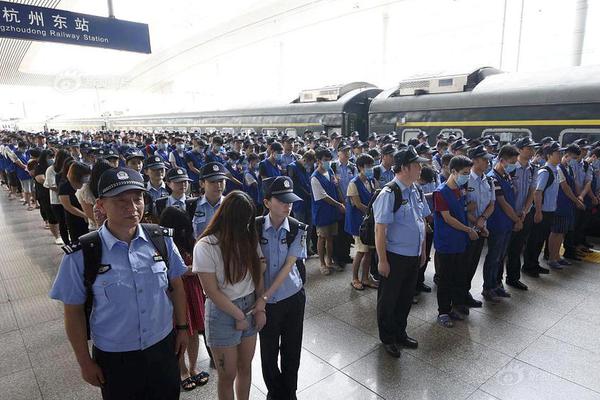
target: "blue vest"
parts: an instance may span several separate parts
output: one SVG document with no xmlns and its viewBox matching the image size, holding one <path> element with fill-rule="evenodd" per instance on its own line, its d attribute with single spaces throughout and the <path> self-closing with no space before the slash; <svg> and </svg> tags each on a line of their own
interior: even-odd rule
<svg viewBox="0 0 600 400">
<path fill-rule="evenodd" d="M 261 181 L 255 172 L 248 169 L 247 171 L 256 181 L 258 185 L 246 185 L 245 180 L 242 176 L 244 184 L 244 190 L 254 201 L 256 205 L 262 204 L 262 200 Z"/>
<path fill-rule="evenodd" d="M 17 178 L 20 180 L 27 180 L 31 179 L 31 177 L 26 169 L 23 169 L 19 167 L 15 167 Z M 28 165 L 27 164 L 30 158 L 28 153 L 26 152 L 22 152 L 18 150 L 17 149 L 14 153 L 24 165 Z"/>
<path fill-rule="evenodd" d="M 344 228 L 347 233 L 354 236 L 359 236 L 359 228 L 363 220 L 364 216 L 363 212 L 353 205 L 350 197 L 346 197 L 346 203 L 345 224 Z M 375 191 L 369 192 L 358 175 L 349 182 L 356 185 L 361 203 L 365 205 L 368 205 L 371 198 Z M 371 187 L 374 187 L 374 179 L 371 182 Z"/>
<path fill-rule="evenodd" d="M 163 160 L 163 161 L 166 165 L 168 169 L 170 165 L 169 161 L 169 157 L 167 152 L 163 150 L 156 150 L 155 155 L 156 155 L 160 156 Z"/>
<path fill-rule="evenodd" d="M 259 163 L 265 165 L 266 172 L 268 177 L 275 177 L 280 176 L 282 175 L 281 171 L 277 166 L 272 164 L 269 160 L 270 159 L 266 159 L 262 161 Z"/>
<path fill-rule="evenodd" d="M 7 160 L 5 168 L 7 172 L 15 172 L 16 168 L 17 168 L 15 164 L 10 158 L 11 157 L 7 157 Z M 8 147 L 14 154 L 15 150 L 15 147 L 12 145 L 8 145 Z"/>
<path fill-rule="evenodd" d="M 176 166 L 186 169 L 187 170 L 188 168 L 185 161 L 185 151 L 183 157 L 179 155 L 177 151 L 176 152 L 175 150 L 171 152 L 174 156 L 176 162 Z M 174 167 L 176 167 L 175 166 L 171 166 Z"/>
<path fill-rule="evenodd" d="M 564 192 L 561 186 L 559 186 L 557 201 L 556 215 L 573 218 L 574 216 L 574 208 L 575 206 L 571 200 L 567 196 Z M 575 181 L 573 175 L 569 173 L 570 168 L 564 167 L 561 162 L 558 166 L 564 175 L 569 186 L 575 194 Z"/>
<path fill-rule="evenodd" d="M 513 221 L 510 219 L 497 203 L 492 214 L 489 218 L 487 223 L 487 227 L 490 232 L 495 232 L 502 233 L 511 231 L 514 225 Z M 516 197 L 512 183 L 512 182 L 505 179 L 493 169 L 488 175 L 488 176 L 493 178 L 500 184 L 504 198 L 514 210 L 516 202 Z"/>
<path fill-rule="evenodd" d="M 306 207 L 310 205 L 310 199 L 306 197 L 306 193 L 311 193 L 310 174 L 305 170 L 307 169 L 300 167 L 295 160 L 287 166 L 288 175 L 293 176 L 294 193 L 302 199 L 301 201 L 294 202 L 292 208 L 293 211 L 297 212 L 300 210 L 306 210 Z M 290 174 L 291 170 L 294 173 Z"/>
<path fill-rule="evenodd" d="M 330 225 L 337 222 L 339 218 L 339 212 L 337 207 L 329 204 L 323 199 L 316 201 L 314 200 L 314 196 L 311 196 L 313 226 L 314 225 L 318 227 Z M 334 175 L 333 171 L 329 170 L 330 179 L 328 180 L 318 171 L 313 172 L 312 177 L 315 177 L 320 183 L 327 194 L 336 201 L 339 201 L 336 187 L 332 179 Z"/>
<path fill-rule="evenodd" d="M 200 170 L 204 164 L 204 157 L 202 153 L 198 153 L 194 151 L 187 151 L 185 154 L 187 161 L 191 161 L 196 169 Z M 198 174 L 190 170 L 186 165 L 185 169 L 188 169 L 188 175 L 190 179 L 194 182 L 198 182 L 200 177 Z"/>
<path fill-rule="evenodd" d="M 236 168 L 228 163 L 225 166 L 226 168 L 231 174 L 234 178 L 241 182 L 245 181 L 244 180 L 243 174 L 242 172 L 238 172 Z M 225 189 L 223 195 L 225 195 L 229 193 L 234 190 L 243 190 L 243 186 L 241 186 L 228 179 L 227 178 Z"/>
<path fill-rule="evenodd" d="M 440 212 L 436 210 L 434 213 L 434 242 L 436 251 L 445 254 L 452 254 L 463 253 L 466 249 L 469 238 L 467 233 L 455 229 L 445 222 Z M 451 188 L 445 182 L 437 188 L 435 192 L 440 192 L 444 199 L 448 205 L 451 216 L 455 218 L 463 224 L 468 226 L 466 209 L 466 196 L 462 194 L 458 200 L 455 194 Z"/>
</svg>

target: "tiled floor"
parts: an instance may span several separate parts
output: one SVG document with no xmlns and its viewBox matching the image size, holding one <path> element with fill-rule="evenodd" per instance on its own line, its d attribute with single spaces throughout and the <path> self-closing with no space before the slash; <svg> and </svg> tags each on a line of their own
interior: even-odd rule
<svg viewBox="0 0 600 400">
<path fill-rule="evenodd" d="M 600 264 L 580 264 L 535 280 L 524 278 L 532 290 L 525 292 L 511 291 L 513 299 L 473 311 L 467 321 L 458 323 L 453 329 L 443 329 L 435 324 L 436 306 L 435 294 L 423 294 L 409 317 L 409 334 L 420 341 L 417 350 L 404 350 L 400 360 L 390 358 L 380 347 L 374 315 L 376 291 L 357 292 L 350 288 L 350 270 L 327 277 L 319 275 L 315 259 L 308 261 L 307 304 L 298 398 L 303 399 L 461 399 L 478 400 L 501 399 L 600 399 Z M 38 211 L 28 212 L 16 202 L 9 202 L 4 193 L 0 193 L 0 399 L 100 399 L 98 390 L 84 384 L 64 333 L 61 304 L 50 300 L 47 295 L 62 255 L 58 247 L 52 244 L 49 232 L 42 229 Z M 216 371 L 212 371 L 208 386 L 181 395 L 185 399 L 216 399 Z M 258 351 L 254 361 L 252 399 L 264 399 L 266 390 L 260 372 Z M 208 369 L 207 353 L 202 351 L 199 363 L 201 369 Z M 478 273 L 472 286 L 480 288 L 482 276 Z"/>
</svg>

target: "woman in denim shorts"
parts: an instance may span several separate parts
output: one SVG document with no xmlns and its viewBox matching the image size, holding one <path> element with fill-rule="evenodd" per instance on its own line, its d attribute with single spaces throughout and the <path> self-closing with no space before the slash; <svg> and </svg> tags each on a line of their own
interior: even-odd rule
<svg viewBox="0 0 600 400">
<path fill-rule="evenodd" d="M 233 384 L 236 379 L 236 399 L 248 399 L 251 381 L 251 363 L 255 352 L 256 334 L 266 324 L 266 316 L 264 308 L 255 308 L 255 300 L 263 295 L 263 282 L 264 260 L 259 244 L 255 225 L 256 209 L 250 197 L 241 191 L 233 191 L 226 197 L 195 245 L 193 259 L 193 271 L 199 273 L 200 279 L 207 296 L 205 304 L 205 332 L 208 345 L 211 349 L 218 373 L 218 399 L 233 399 Z"/>
</svg>

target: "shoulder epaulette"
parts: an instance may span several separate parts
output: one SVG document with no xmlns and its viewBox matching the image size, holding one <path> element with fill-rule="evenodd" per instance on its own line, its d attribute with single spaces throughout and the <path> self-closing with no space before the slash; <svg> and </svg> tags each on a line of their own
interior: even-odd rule
<svg viewBox="0 0 600 400">
<path fill-rule="evenodd" d="M 65 245 L 60 248 L 68 255 L 73 254 L 73 253 L 82 249 L 82 247 L 80 243 L 76 243 L 78 244 L 69 245 Z"/>
<path fill-rule="evenodd" d="M 392 191 L 392 189 L 388 186 L 387 185 L 381 190 L 388 193 L 391 193 Z"/>
<path fill-rule="evenodd" d="M 161 227 L 162 229 L 163 236 L 172 237 L 173 237 L 174 232 L 173 228 L 169 228 Z"/>
</svg>

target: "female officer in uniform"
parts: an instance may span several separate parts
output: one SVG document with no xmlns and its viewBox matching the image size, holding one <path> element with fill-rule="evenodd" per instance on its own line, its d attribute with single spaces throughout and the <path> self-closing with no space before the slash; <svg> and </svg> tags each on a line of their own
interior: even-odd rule
<svg viewBox="0 0 600 400">
<path fill-rule="evenodd" d="M 269 178 L 264 181 L 265 193 L 264 205 L 270 211 L 257 226 L 261 240 L 261 247 L 267 267 L 264 273 L 265 291 L 263 297 L 257 300 L 256 309 L 266 309 L 267 323 L 260 333 L 262 372 L 268 391 L 268 399 L 279 400 L 295 399 L 302 342 L 305 301 L 306 300 L 301 277 L 296 264 L 296 260 L 306 258 L 306 225 L 301 224 L 292 243 L 287 243 L 287 236 L 290 231 L 290 214 L 292 203 L 301 200 L 294 192 L 292 179 L 283 176 L 274 178 Z M 281 370 L 278 364 L 279 355 L 281 359 Z"/>
<path fill-rule="evenodd" d="M 145 189 L 142 175 L 130 169 L 120 168 L 106 171 L 100 179 L 97 205 L 107 216 L 107 221 L 98 231 L 101 243 L 101 267 L 93 285 L 93 306 L 89 322 L 90 333 L 93 344 L 93 357 L 89 354 L 86 333 L 84 270 L 83 253 L 80 248 L 72 248 L 64 258 L 49 296 L 64 303 L 65 328 L 85 382 L 101 388 L 103 399 L 145 399 L 166 400 L 179 398 L 180 382 L 178 363 L 178 356 L 182 356 L 187 346 L 186 303 L 181 275 L 187 270 L 170 237 L 164 237 L 168 255 L 168 268 L 139 224 L 144 212 L 143 193 Z M 175 321 L 177 333 L 172 329 Z"/>
</svg>

